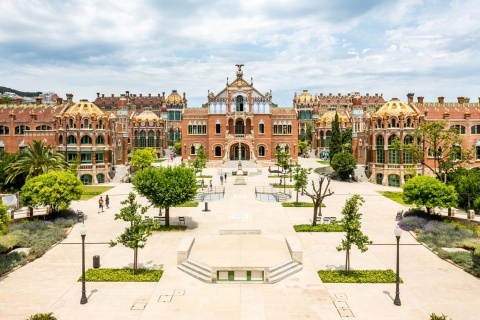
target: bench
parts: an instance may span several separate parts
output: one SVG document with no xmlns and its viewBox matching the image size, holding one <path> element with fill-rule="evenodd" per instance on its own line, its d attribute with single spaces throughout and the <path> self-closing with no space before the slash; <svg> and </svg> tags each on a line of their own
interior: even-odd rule
<svg viewBox="0 0 480 320">
<path fill-rule="evenodd" d="M 160 223 L 163 222 L 167 221 L 165 220 L 167 219 L 163 216 L 153 216 L 154 221 L 160 221 Z"/>
<path fill-rule="evenodd" d="M 179 220 L 178 224 L 183 223 L 185 226 L 185 217 L 183 216 L 179 216 L 178 219 Z"/>
<path fill-rule="evenodd" d="M 317 216 L 316 218 L 316 222 L 321 223 L 322 221 L 322 216 Z"/>
<path fill-rule="evenodd" d="M 330 222 L 334 222 L 338 219 L 336 217 L 330 217 Z"/>
<path fill-rule="evenodd" d="M 83 224 L 84 220 L 84 215 L 83 211 L 79 210 L 76 211 L 77 218 L 77 222 L 80 222 L 80 219 Z"/>
<path fill-rule="evenodd" d="M 330 221 L 330 217 L 324 217 L 323 220 L 324 225 L 325 223 L 329 223 Z"/>
</svg>

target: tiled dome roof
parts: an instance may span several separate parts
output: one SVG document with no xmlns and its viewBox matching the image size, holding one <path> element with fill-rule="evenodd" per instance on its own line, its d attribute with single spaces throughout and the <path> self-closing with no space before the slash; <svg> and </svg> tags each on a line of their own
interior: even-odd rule
<svg viewBox="0 0 480 320">
<path fill-rule="evenodd" d="M 166 98 L 167 103 L 182 103 L 183 101 L 182 97 L 178 94 L 177 90 L 172 90 L 172 93 Z"/>
<path fill-rule="evenodd" d="M 312 96 L 308 91 L 309 90 L 303 90 L 303 92 L 298 96 L 297 101 L 298 102 L 311 102 L 313 101 L 313 97 Z"/>
<path fill-rule="evenodd" d="M 419 114 L 409 105 L 404 103 L 396 98 L 394 98 L 386 103 L 374 113 L 372 117 L 376 118 L 381 117 L 400 116 L 401 113 L 404 116 L 413 116 Z"/>
<path fill-rule="evenodd" d="M 94 115 L 98 117 L 99 116 L 103 116 L 106 114 L 94 104 L 85 99 L 82 99 L 77 103 L 70 107 L 65 111 L 64 115 L 69 116 L 78 116 L 76 115 L 85 116 L 90 116 Z"/>
</svg>

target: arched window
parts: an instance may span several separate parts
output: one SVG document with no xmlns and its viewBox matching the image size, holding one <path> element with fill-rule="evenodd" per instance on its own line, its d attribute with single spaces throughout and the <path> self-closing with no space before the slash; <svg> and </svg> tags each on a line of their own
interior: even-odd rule
<svg viewBox="0 0 480 320">
<path fill-rule="evenodd" d="M 411 154 L 405 150 L 404 151 L 404 163 L 407 164 L 412 164 L 413 162 L 413 158 Z M 412 136 L 408 135 L 404 137 L 404 145 L 408 145 L 414 142 Z"/>
<path fill-rule="evenodd" d="M 258 153 L 259 157 L 264 157 L 265 155 L 265 147 L 263 146 L 259 146 Z"/>
<path fill-rule="evenodd" d="M 382 124 L 382 120 L 381 119 L 377 119 L 377 123 L 376 127 L 378 128 L 382 128 L 383 127 Z"/>
<path fill-rule="evenodd" d="M 287 153 L 289 153 L 289 146 L 287 146 L 289 145 L 285 146 L 284 151 Z"/>
<path fill-rule="evenodd" d="M 148 147 L 153 148 L 154 146 L 154 132 L 150 130 L 148 133 Z"/>
<path fill-rule="evenodd" d="M 196 153 L 195 154 L 196 149 L 195 151 L 195 147 L 193 144 L 190 148 L 190 153 L 191 155 L 195 155 Z"/>
<path fill-rule="evenodd" d="M 86 135 L 84 135 L 81 139 L 81 144 L 92 144 L 92 140 L 90 136 Z"/>
<path fill-rule="evenodd" d="M 396 135 L 391 135 L 388 140 L 388 162 L 391 164 L 398 164 L 400 163 L 399 154 L 399 150 L 394 148 L 393 145 L 393 141 L 394 143 L 395 139 L 398 139 Z"/>
<path fill-rule="evenodd" d="M 160 130 L 157 130 L 156 133 L 156 146 L 157 148 L 161 147 L 161 135 Z"/>
<path fill-rule="evenodd" d="M 480 125 L 474 125 L 472 126 L 471 127 L 471 134 L 480 134 Z"/>
<path fill-rule="evenodd" d="M 244 134 L 244 124 L 242 120 L 240 120 L 236 122 L 235 127 L 235 134 Z"/>
<path fill-rule="evenodd" d="M 382 173 L 378 173 L 376 176 L 376 183 L 380 185 L 382 185 L 383 179 L 383 175 Z"/>
<path fill-rule="evenodd" d="M 406 124 L 405 126 L 409 128 L 413 127 L 412 119 L 409 117 L 408 119 L 407 117 Z"/>
<path fill-rule="evenodd" d="M 140 134 L 140 148 L 145 148 L 146 146 L 146 135 L 145 131 L 141 131 Z"/>
<path fill-rule="evenodd" d="M 52 127 L 50 126 L 44 125 L 40 125 L 42 126 L 38 126 L 37 125 L 36 130 L 52 130 Z"/>
<path fill-rule="evenodd" d="M 378 135 L 376 139 L 376 149 L 377 163 L 383 163 L 385 162 L 384 155 L 384 139 L 382 135 Z M 382 178 L 383 180 L 383 177 Z"/>
<path fill-rule="evenodd" d="M 325 147 L 325 145 L 324 134 L 322 130 L 319 135 L 320 143 L 320 147 Z"/>
<path fill-rule="evenodd" d="M 98 136 L 96 139 L 96 144 L 99 145 L 103 145 L 104 143 L 104 137 L 102 136 Z"/>
<path fill-rule="evenodd" d="M 84 119 L 83 123 L 82 128 L 86 129 L 90 128 L 89 127 L 88 119 Z"/>
<path fill-rule="evenodd" d="M 240 112 L 244 111 L 243 98 L 243 97 L 239 95 L 239 96 L 236 97 L 236 111 L 240 111 Z"/>
<path fill-rule="evenodd" d="M 216 146 L 215 149 L 215 157 L 221 157 L 222 155 L 222 150 L 220 146 Z"/>
<path fill-rule="evenodd" d="M 9 133 L 9 127 L 7 126 L 2 126 L 4 125 L 0 126 L 0 135 L 8 135 Z"/>
<path fill-rule="evenodd" d="M 139 147 L 139 140 L 138 131 L 134 131 L 134 147 L 137 148 Z"/>
<path fill-rule="evenodd" d="M 71 135 L 69 137 L 68 135 L 67 144 L 77 144 L 77 140 L 75 136 Z"/>
<path fill-rule="evenodd" d="M 59 144 L 62 145 L 63 143 L 63 136 L 60 136 L 59 139 Z"/>
<path fill-rule="evenodd" d="M 461 125 L 452 125 L 451 128 L 455 128 L 457 130 L 458 134 L 463 135 L 466 133 L 466 129 L 465 126 Z"/>
<path fill-rule="evenodd" d="M 305 137 L 305 129 L 303 128 L 302 127 L 300 131 L 300 135 L 299 139 L 303 141 L 304 141 Z"/>
<path fill-rule="evenodd" d="M 388 176 L 388 186 L 399 187 L 400 185 L 400 178 L 399 176 L 395 174 L 392 174 Z"/>
<path fill-rule="evenodd" d="M 331 131 L 327 131 L 326 134 L 326 147 L 328 148 L 330 146 L 331 138 Z"/>
<path fill-rule="evenodd" d="M 75 128 L 74 120 L 73 119 L 69 119 L 68 127 L 71 128 Z"/>
<path fill-rule="evenodd" d="M 24 134 L 25 129 L 26 130 L 30 130 L 30 127 L 29 126 L 21 125 L 20 126 L 16 126 L 15 129 L 15 135 L 20 135 Z"/>
</svg>

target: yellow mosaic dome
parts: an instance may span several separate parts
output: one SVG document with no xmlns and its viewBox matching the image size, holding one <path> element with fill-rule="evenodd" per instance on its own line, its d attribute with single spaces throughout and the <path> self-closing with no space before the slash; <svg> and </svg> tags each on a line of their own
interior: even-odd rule
<svg viewBox="0 0 480 320">
<path fill-rule="evenodd" d="M 177 90 L 172 90 L 172 93 L 166 98 L 167 103 L 182 103 L 183 101 L 182 97 L 178 94 Z"/>
<path fill-rule="evenodd" d="M 335 115 L 338 112 L 334 111 L 328 111 L 320 117 L 317 121 L 317 123 L 319 122 L 323 122 L 330 123 L 334 121 Z M 349 122 L 349 120 L 346 114 L 338 113 L 339 123 L 342 122 Z"/>
<path fill-rule="evenodd" d="M 313 97 L 312 96 L 308 91 L 309 90 L 303 90 L 303 92 L 298 96 L 297 101 L 298 102 L 311 102 L 313 101 Z"/>
<path fill-rule="evenodd" d="M 148 122 L 163 122 L 163 119 L 160 118 L 154 113 L 150 110 L 144 110 L 142 113 L 134 117 L 134 121 L 141 122 L 141 121 Z"/>
<path fill-rule="evenodd" d="M 400 115 L 407 116 L 414 116 L 419 114 L 410 106 L 401 101 L 396 98 L 394 98 L 387 102 L 372 115 L 373 118 L 381 117 L 400 116 Z"/>
<path fill-rule="evenodd" d="M 82 99 L 77 103 L 67 109 L 64 114 L 66 116 L 97 116 L 97 117 L 101 116 L 105 116 L 105 113 L 94 104 L 85 99 Z"/>
</svg>

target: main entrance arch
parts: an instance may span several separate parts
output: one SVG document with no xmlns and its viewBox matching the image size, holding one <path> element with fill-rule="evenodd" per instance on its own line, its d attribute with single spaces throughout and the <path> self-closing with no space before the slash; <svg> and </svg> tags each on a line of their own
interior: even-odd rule
<svg viewBox="0 0 480 320">
<path fill-rule="evenodd" d="M 245 160 L 250 160 L 250 146 L 246 144 L 242 143 L 235 143 L 230 146 L 230 160 Z M 239 147 L 240 149 L 240 159 L 239 158 Z"/>
</svg>

